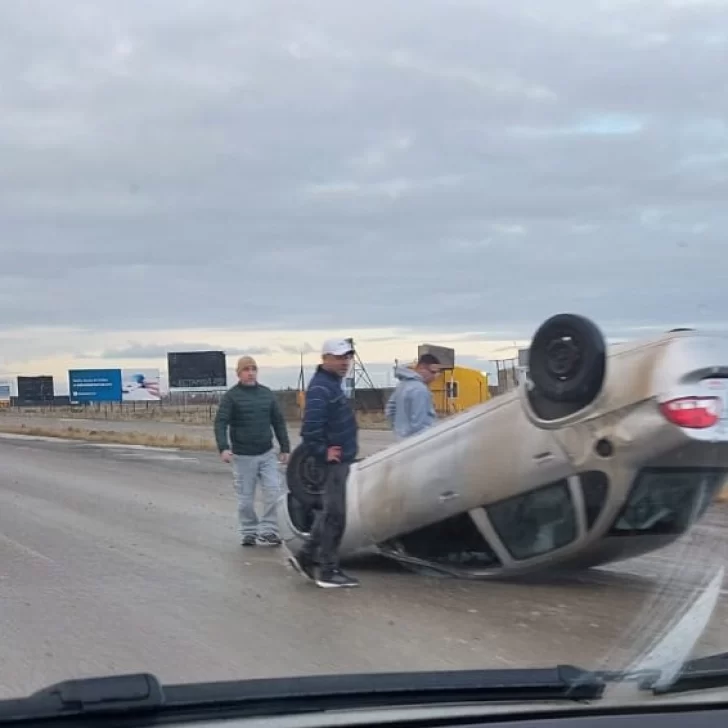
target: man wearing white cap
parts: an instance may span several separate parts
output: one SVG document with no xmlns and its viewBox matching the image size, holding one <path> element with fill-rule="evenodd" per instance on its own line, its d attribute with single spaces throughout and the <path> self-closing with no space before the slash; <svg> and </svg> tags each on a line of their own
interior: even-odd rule
<svg viewBox="0 0 728 728">
<path fill-rule="evenodd" d="M 342 387 L 342 381 L 349 371 L 354 352 L 351 339 L 332 339 L 325 342 L 322 348 L 322 362 L 318 367 L 307 388 L 301 440 L 327 470 L 321 510 L 317 511 L 310 538 L 299 553 L 290 555 L 289 560 L 298 571 L 322 588 L 355 587 L 359 585 L 358 581 L 342 572 L 339 566 L 338 552 L 345 526 L 346 506 L 346 484 L 350 466 L 356 457 L 358 449 L 358 426 L 352 406 Z"/>
</svg>

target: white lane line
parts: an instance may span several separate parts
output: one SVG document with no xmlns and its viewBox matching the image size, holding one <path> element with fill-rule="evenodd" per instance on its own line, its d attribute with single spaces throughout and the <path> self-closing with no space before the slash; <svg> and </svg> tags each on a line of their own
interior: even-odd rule
<svg viewBox="0 0 728 728">
<path fill-rule="evenodd" d="M 196 462 L 200 462 L 199 458 L 177 454 L 181 452 L 180 448 L 170 447 L 160 447 L 132 444 L 110 443 L 99 443 L 84 440 L 15 433 L 6 433 L 0 432 L 0 439 L 68 444 L 77 449 L 100 448 L 116 450 L 121 457 L 134 458 L 142 460 L 178 460 Z"/>
<path fill-rule="evenodd" d="M 54 437 L 34 435 L 29 434 L 11 433 L 0 432 L 0 439 L 23 440 L 57 443 L 71 443 L 75 444 L 79 441 L 60 437 Z"/>
<path fill-rule="evenodd" d="M 97 443 L 90 442 L 86 443 L 81 443 L 80 446 L 102 448 L 116 450 L 119 457 L 131 459 L 144 460 L 179 461 L 200 462 L 199 458 L 194 456 L 179 454 L 181 449 L 171 447 L 167 448 L 132 444 L 127 445 L 116 443 Z"/>
<path fill-rule="evenodd" d="M 10 547 L 15 549 L 21 552 L 49 563 L 54 563 L 53 559 L 23 544 L 0 533 L 0 540 L 10 545 Z"/>
<path fill-rule="evenodd" d="M 199 459 L 194 457 L 189 457 L 173 454 L 157 454 L 151 453 L 147 454 L 137 453 L 119 453 L 120 457 L 145 461 L 155 460 L 156 461 L 185 461 L 199 463 Z"/>
<path fill-rule="evenodd" d="M 81 441 L 76 441 L 87 447 L 92 447 L 112 449 L 117 449 L 155 452 L 179 452 L 179 448 L 173 447 L 167 447 L 150 446 L 134 444 L 112 443 L 96 443 L 91 441 L 81 443 Z"/>
</svg>

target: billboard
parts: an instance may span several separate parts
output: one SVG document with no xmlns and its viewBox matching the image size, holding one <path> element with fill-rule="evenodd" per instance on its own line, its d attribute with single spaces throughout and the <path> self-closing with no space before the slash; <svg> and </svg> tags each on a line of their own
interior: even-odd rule
<svg viewBox="0 0 728 728">
<path fill-rule="evenodd" d="M 429 344 L 423 344 L 418 347 L 418 358 L 427 353 L 435 356 L 440 362 L 442 369 L 454 369 L 455 365 L 455 350 L 452 348 Z"/>
<path fill-rule="evenodd" d="M 225 389 L 227 385 L 226 358 L 225 353 L 221 351 L 200 351 L 196 352 L 185 352 L 167 353 L 169 386 L 170 390 L 202 390 Z"/>
<path fill-rule="evenodd" d="M 159 369 L 121 369 L 121 385 L 122 401 L 127 402 L 135 402 L 140 401 L 145 402 L 161 400 L 160 380 L 160 373 Z"/>
<path fill-rule="evenodd" d="M 23 403 L 33 404 L 42 403 L 54 403 L 54 384 L 52 376 L 42 375 L 44 376 L 17 376 L 17 390 L 18 402 Z"/>
<path fill-rule="evenodd" d="M 77 370 L 69 370 L 69 397 L 72 404 L 111 402 L 120 402 L 122 398 L 122 390 L 121 371 L 117 369 L 81 369 Z"/>
</svg>

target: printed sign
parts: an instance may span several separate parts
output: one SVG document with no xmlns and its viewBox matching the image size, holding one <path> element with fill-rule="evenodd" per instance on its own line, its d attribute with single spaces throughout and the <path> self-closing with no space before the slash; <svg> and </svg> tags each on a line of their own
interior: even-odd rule
<svg viewBox="0 0 728 728">
<path fill-rule="evenodd" d="M 72 404 L 110 402 L 120 402 L 122 398 L 121 371 L 118 369 L 90 370 L 69 370 L 69 397 Z"/>
<path fill-rule="evenodd" d="M 135 402 L 140 401 L 144 402 L 161 400 L 160 380 L 160 371 L 157 369 L 125 369 L 121 371 L 122 402 Z"/>
</svg>

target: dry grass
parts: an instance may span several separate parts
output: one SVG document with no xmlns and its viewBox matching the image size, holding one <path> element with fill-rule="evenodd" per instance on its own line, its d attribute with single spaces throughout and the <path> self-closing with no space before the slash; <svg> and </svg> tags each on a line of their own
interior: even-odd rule
<svg viewBox="0 0 728 728">
<path fill-rule="evenodd" d="M 177 424 L 204 425 L 211 425 L 217 408 L 213 405 L 189 405 L 177 407 L 169 405 L 152 407 L 123 405 L 103 406 L 98 408 L 88 407 L 62 407 L 9 409 L 6 414 L 37 417 L 111 421 L 143 421 L 166 422 Z M 368 429 L 389 429 L 389 424 L 382 412 L 356 413 L 361 428 Z M 291 426 L 298 426 L 301 418 L 289 413 L 288 419 Z M 1 417 L 6 412 L 0 412 Z"/>
<path fill-rule="evenodd" d="M 166 422 L 177 424 L 189 424 L 206 425 L 212 423 L 216 410 L 214 405 L 165 406 L 123 405 L 114 404 L 95 407 L 76 407 L 72 406 L 62 407 L 26 407 L 7 410 L 7 414 L 34 417 L 56 418 L 110 421 L 143 421 Z M 0 411 L 0 416 L 5 413 Z"/>
<path fill-rule="evenodd" d="M 110 430 L 86 428 L 70 426 L 60 427 L 45 427 L 41 424 L 33 425 L 4 423 L 0 417 L 0 432 L 40 437 L 45 437 L 111 444 L 174 448 L 186 450 L 209 451 L 217 452 L 217 448 L 212 434 L 208 437 L 190 436 L 183 434 L 142 432 L 138 431 Z M 361 426 L 372 429 L 368 423 Z"/>
<path fill-rule="evenodd" d="M 360 427 L 364 429 L 377 430 L 387 430 L 391 429 L 390 424 L 382 412 L 368 412 L 366 413 L 357 413 L 357 419 Z"/>
<path fill-rule="evenodd" d="M 171 448 L 200 451 L 216 451 L 215 443 L 211 438 L 189 437 L 184 435 L 160 434 L 140 432 L 100 430 L 72 427 L 54 428 L 38 426 L 12 425 L 0 423 L 0 432 L 30 436 L 66 439 L 106 444 L 113 444 Z"/>
</svg>

